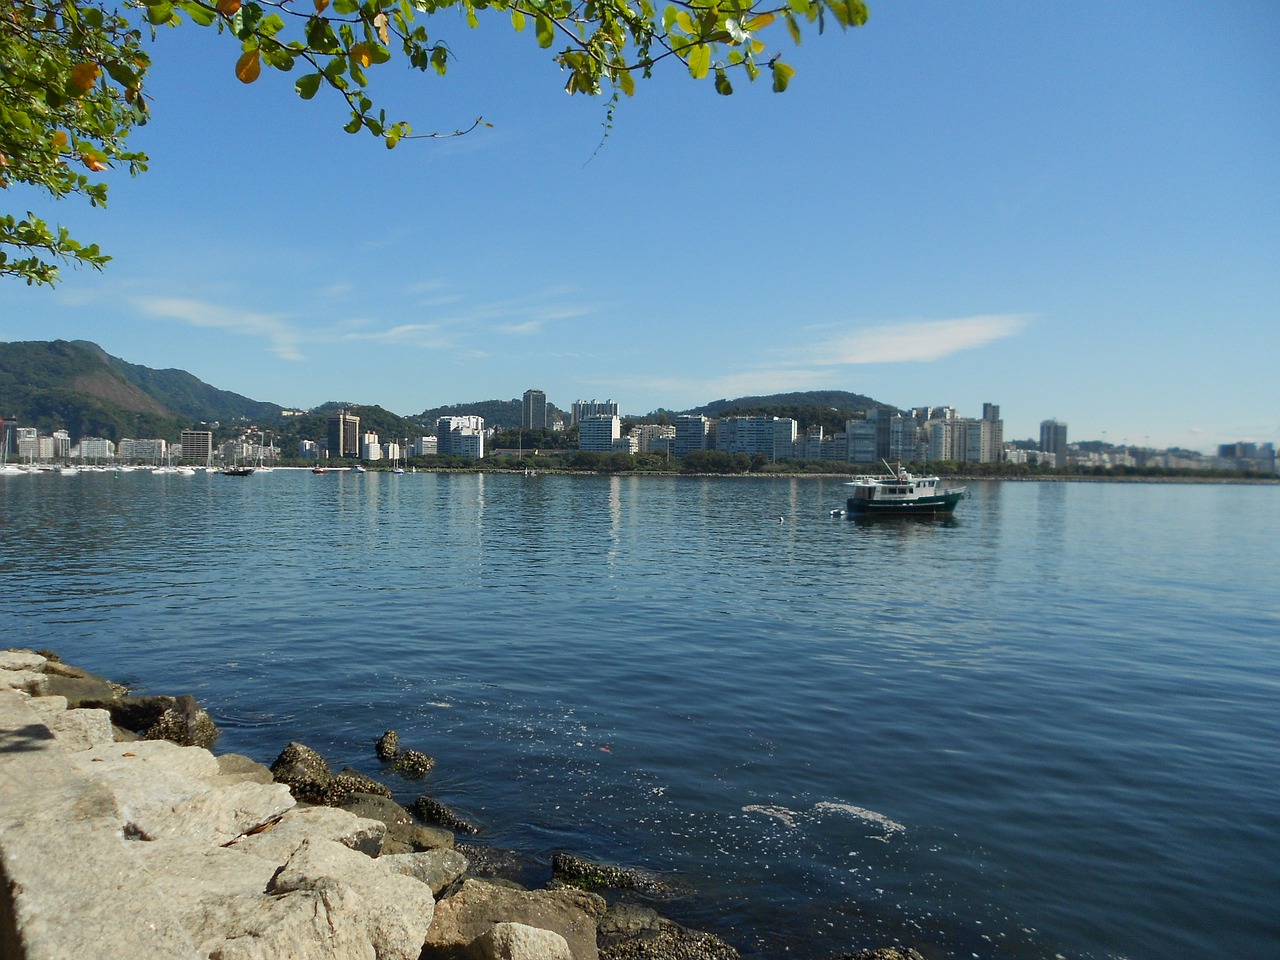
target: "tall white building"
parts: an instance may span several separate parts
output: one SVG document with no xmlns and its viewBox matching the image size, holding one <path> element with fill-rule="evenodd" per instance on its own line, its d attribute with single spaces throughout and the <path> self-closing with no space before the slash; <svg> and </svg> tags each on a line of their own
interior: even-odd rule
<svg viewBox="0 0 1280 960">
<path fill-rule="evenodd" d="M 168 442 L 162 439 L 140 439 L 122 438 L 117 446 L 117 456 L 121 459 L 142 461 L 152 463 L 159 463 L 165 460 L 168 454 Z"/>
<path fill-rule="evenodd" d="M 709 449 L 713 445 L 709 442 L 711 435 L 710 422 L 707 417 L 700 415 L 680 415 L 675 418 L 675 429 L 672 452 L 677 457 L 683 457 L 691 452 Z"/>
<path fill-rule="evenodd" d="M 612 452 L 615 448 L 615 443 L 621 436 L 620 418 L 618 415 L 594 414 L 579 420 L 579 450 L 593 452 Z"/>
<path fill-rule="evenodd" d="M 437 422 L 437 450 L 438 454 L 480 459 L 484 457 L 484 418 L 476 415 L 442 417 Z"/>
<path fill-rule="evenodd" d="M 115 457 L 115 445 L 112 441 L 101 438 L 81 438 L 78 447 L 80 458 L 86 460 L 110 459 Z"/>
<path fill-rule="evenodd" d="M 716 450 L 730 453 L 744 453 L 752 456 L 763 455 L 772 461 L 792 456 L 798 429 L 798 423 L 794 419 L 765 416 L 741 416 L 737 417 L 720 418 L 717 425 Z"/>
<path fill-rule="evenodd" d="M 631 434 L 636 440 L 638 452 L 649 452 L 653 450 L 665 451 L 669 448 L 669 444 L 676 434 L 675 426 L 668 424 L 647 424 L 638 424 L 633 427 Z"/>
<path fill-rule="evenodd" d="M 39 436 L 37 428 L 23 427 L 15 428 L 16 451 L 20 459 L 32 461 L 39 459 Z"/>
<path fill-rule="evenodd" d="M 572 422 L 576 424 L 589 416 L 606 415 L 619 416 L 619 406 L 615 401 L 609 400 L 599 402 L 594 399 L 590 401 L 581 400 L 573 402 L 571 410 Z"/>
</svg>

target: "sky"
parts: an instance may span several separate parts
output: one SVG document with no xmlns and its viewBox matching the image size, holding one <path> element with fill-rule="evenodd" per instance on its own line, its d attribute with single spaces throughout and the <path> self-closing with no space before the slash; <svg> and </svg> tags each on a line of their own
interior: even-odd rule
<svg viewBox="0 0 1280 960">
<path fill-rule="evenodd" d="M 133 364 L 186 370 L 216 387 L 300 409 L 333 400 L 379 405 L 405 416 L 450 403 L 514 398 L 535 387 L 563 410 L 579 399 L 616 399 L 625 415 L 694 407 L 721 398 L 815 389 L 851 390 L 895 406 L 948 405 L 977 418 L 985 401 L 1000 404 L 1007 438 L 1037 437 L 1042 419 L 1066 421 L 1070 439 L 1207 450 L 1234 440 L 1280 441 L 1280 5 L 1270 0 L 1104 4 L 870 0 L 870 22 L 858 30 L 809 30 L 797 49 L 781 28 L 761 33 L 798 72 L 784 95 L 737 75 L 727 99 L 671 61 L 618 107 L 606 136 L 606 100 L 564 94 L 565 77 L 533 39 L 492 15 L 475 31 L 451 13 L 427 24 L 455 53 L 445 78 L 393 64 L 371 71 L 373 97 L 420 132 L 492 123 L 458 139 L 404 142 L 392 152 L 371 137 L 344 134 L 345 106 L 331 95 L 298 100 L 291 76 L 268 71 L 252 86 L 235 80 L 236 45 L 206 29 L 163 30 L 152 47 L 152 121 L 129 140 L 152 158 L 145 175 L 113 174 L 106 210 L 12 186 L 0 198 L 4 210 L 37 212 L 114 256 L 105 271 L 67 270 L 55 290 L 0 280 L 0 340 L 88 339 Z"/>
</svg>

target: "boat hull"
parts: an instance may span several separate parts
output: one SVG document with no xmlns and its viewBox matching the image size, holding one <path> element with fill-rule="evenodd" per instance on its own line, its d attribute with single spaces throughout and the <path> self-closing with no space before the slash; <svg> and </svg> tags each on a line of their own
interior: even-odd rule
<svg viewBox="0 0 1280 960">
<path fill-rule="evenodd" d="M 852 517 L 881 516 L 921 516 L 948 515 L 953 513 L 957 504 L 964 497 L 964 491 L 960 490 L 934 496 L 921 497 L 909 500 L 881 500 L 850 497 L 847 502 L 847 514 Z"/>
</svg>

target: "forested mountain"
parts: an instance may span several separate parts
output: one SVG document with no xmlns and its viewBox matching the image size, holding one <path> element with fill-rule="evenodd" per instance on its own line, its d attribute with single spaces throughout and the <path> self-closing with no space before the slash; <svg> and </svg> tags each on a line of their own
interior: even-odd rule
<svg viewBox="0 0 1280 960">
<path fill-rule="evenodd" d="M 109 355 L 97 345 L 88 341 L 72 341 L 73 345 L 97 354 L 114 370 L 177 415 L 204 422 L 235 420 L 250 421 L 275 420 L 283 408 L 275 403 L 256 401 L 238 394 L 213 387 L 186 371 L 172 368 L 159 370 L 131 363 Z"/>
<path fill-rule="evenodd" d="M 181 370 L 152 370 L 108 355 L 98 345 L 89 342 L 56 340 L 0 343 L 0 416 L 46 432 L 65 427 L 73 437 L 99 436 L 118 441 L 123 437 L 161 437 L 177 441 L 180 431 L 199 421 L 278 418 L 281 408 L 274 404 L 260 403 L 231 392 L 216 389 Z"/>
</svg>

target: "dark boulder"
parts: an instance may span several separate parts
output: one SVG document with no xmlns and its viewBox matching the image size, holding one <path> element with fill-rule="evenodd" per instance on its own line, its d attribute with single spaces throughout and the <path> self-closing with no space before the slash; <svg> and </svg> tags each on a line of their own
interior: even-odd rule
<svg viewBox="0 0 1280 960">
<path fill-rule="evenodd" d="M 270 768 L 275 780 L 288 786 L 296 799 L 314 803 L 322 803 L 325 788 L 333 776 L 328 764 L 319 753 L 303 744 L 294 741 L 289 743 L 272 764 Z"/>
<path fill-rule="evenodd" d="M 686 928 L 661 916 L 649 908 L 623 901 L 613 905 L 598 922 L 597 937 L 600 960 L 737 960 L 739 954 L 731 945 L 711 934 Z"/>
<path fill-rule="evenodd" d="M 367 794 L 391 799 L 391 790 L 378 781 L 348 766 L 334 776 L 320 789 L 318 802 L 328 806 L 341 806 L 354 794 Z"/>
<path fill-rule="evenodd" d="M 219 735 L 219 730 L 208 713 L 198 706 L 194 698 L 189 695 L 178 697 L 173 705 L 161 713 L 154 723 L 143 732 L 143 738 L 149 740 L 167 740 L 182 746 L 197 746 L 209 750 Z"/>
<path fill-rule="evenodd" d="M 472 835 L 480 833 L 480 827 L 459 815 L 446 805 L 431 797 L 423 795 L 412 802 L 407 809 L 415 818 L 424 823 L 440 825 L 456 832 Z"/>
<path fill-rule="evenodd" d="M 398 751 L 395 760 L 390 769 L 394 772 L 407 779 L 422 779 L 434 766 L 436 761 L 431 757 L 419 751 L 411 749 Z"/>
<path fill-rule="evenodd" d="M 435 827 L 430 827 L 412 823 L 398 823 L 388 824 L 387 834 L 383 846 L 383 852 L 387 854 L 396 854 L 428 851 L 438 849 L 453 849 L 455 842 L 454 835 L 450 831 Z"/>
<path fill-rule="evenodd" d="M 670 884 L 651 872 L 597 863 L 575 855 L 561 852 L 553 855 L 551 863 L 553 880 L 563 885 L 592 890 L 606 889 L 635 891 L 651 896 L 671 896 L 674 892 Z"/>
<path fill-rule="evenodd" d="M 198 705 L 192 696 L 181 697 L 161 696 L 128 696 L 94 700 L 85 699 L 80 701 L 80 707 L 108 710 L 114 725 L 137 734 L 143 739 L 164 739 L 185 746 L 211 747 L 218 736 L 218 729 L 210 716 Z"/>
<path fill-rule="evenodd" d="M 364 792 L 354 792 L 342 803 L 337 806 L 361 818 L 380 821 L 389 827 L 398 824 L 409 825 L 413 824 L 413 819 L 407 810 L 392 799 L 382 795 Z"/>
<path fill-rule="evenodd" d="M 840 954 L 837 960 L 925 960 L 922 954 L 910 947 L 888 946 L 890 947 L 871 948 Z"/>
<path fill-rule="evenodd" d="M 396 730 L 388 730 L 375 741 L 375 750 L 380 760 L 388 762 L 396 758 L 399 751 L 399 739 Z"/>
</svg>

